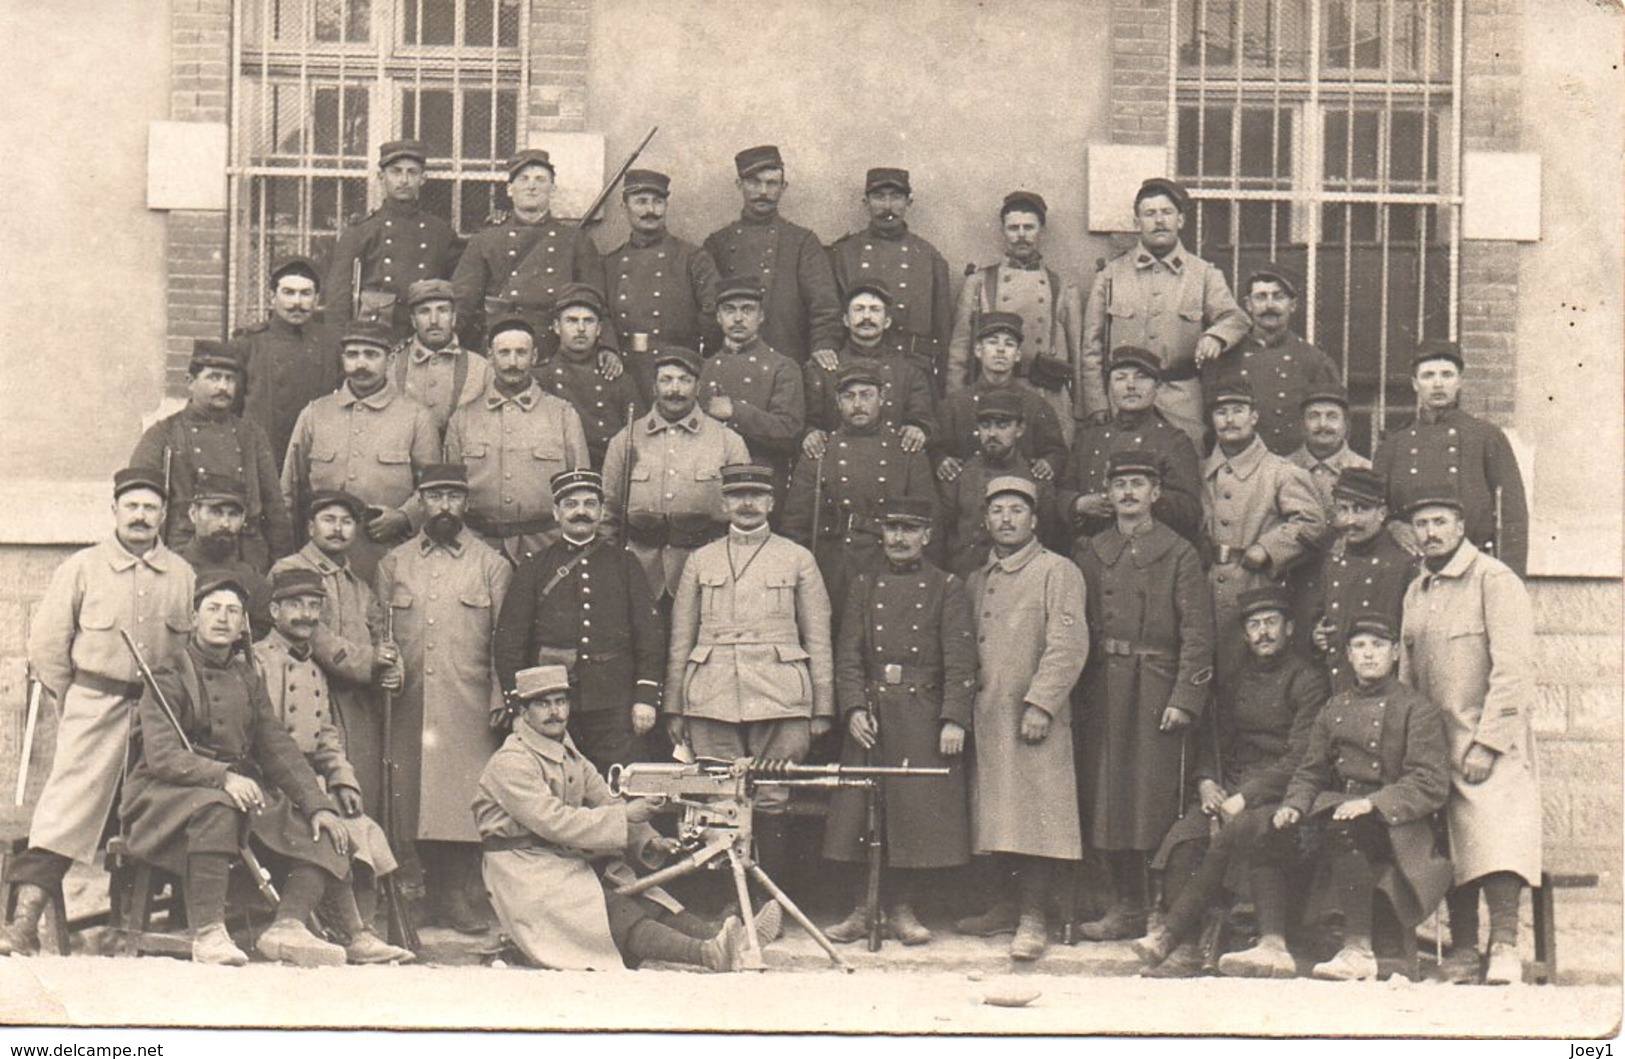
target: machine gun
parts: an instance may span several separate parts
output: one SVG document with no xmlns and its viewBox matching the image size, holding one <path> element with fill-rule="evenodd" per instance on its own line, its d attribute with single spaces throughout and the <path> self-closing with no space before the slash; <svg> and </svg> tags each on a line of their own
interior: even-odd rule
<svg viewBox="0 0 1625 1059">
<path fill-rule="evenodd" d="M 621 797 L 654 799 L 681 813 L 677 838 L 684 853 L 679 860 L 615 891 L 619 895 L 632 896 L 699 869 L 719 870 L 726 864 L 731 870 L 745 928 L 744 970 L 763 970 L 765 965 L 755 926 L 747 879 L 754 878 L 813 938 L 836 965 L 849 972 L 853 970 L 829 941 L 756 862 L 753 846 L 753 808 L 757 788 L 863 788 L 869 793 L 868 846 L 870 951 L 879 950 L 879 918 L 876 906 L 881 854 L 879 798 L 881 780 L 892 777 L 947 777 L 950 769 L 944 767 L 809 765 L 780 760 L 743 759 L 733 763 L 703 760 L 692 764 L 638 763 L 611 766 L 608 779 L 611 792 Z"/>
</svg>

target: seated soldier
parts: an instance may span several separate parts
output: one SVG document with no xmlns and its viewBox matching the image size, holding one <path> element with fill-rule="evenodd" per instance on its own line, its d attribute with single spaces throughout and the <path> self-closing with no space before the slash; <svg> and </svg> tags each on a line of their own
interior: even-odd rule
<svg viewBox="0 0 1625 1059">
<path fill-rule="evenodd" d="M 729 916 L 720 928 L 690 913 L 657 888 L 635 897 L 617 896 L 612 890 L 637 878 L 623 854 L 654 867 L 679 849 L 678 841 L 660 836 L 647 822 L 656 808 L 650 799 L 619 800 L 567 734 L 571 703 L 567 668 L 551 664 L 518 671 L 510 705 L 519 712 L 510 735 L 485 768 L 472 807 L 484 848 L 483 875 L 504 932 L 532 964 L 553 969 L 608 970 L 651 960 L 703 966 L 714 972 L 737 969 L 744 931 L 739 917 Z M 763 917 L 776 929 L 781 913 L 776 905 L 759 913 L 758 931 L 764 930 Z"/>
<path fill-rule="evenodd" d="M 1272 820 L 1272 828 L 1258 843 L 1249 880 L 1263 938 L 1255 947 L 1220 958 L 1222 974 L 1247 977 L 1292 977 L 1296 967 L 1285 945 L 1286 868 L 1301 856 L 1313 857 L 1317 869 L 1308 919 L 1329 903 L 1343 914 L 1343 947 L 1331 960 L 1313 966 L 1314 977 L 1332 980 L 1374 979 L 1378 968 L 1372 944 L 1375 893 L 1381 892 L 1401 930 L 1410 933 L 1440 902 L 1451 879 L 1450 863 L 1438 849 L 1431 819 L 1450 794 L 1447 748 L 1442 713 L 1426 697 L 1395 679 L 1399 637 L 1390 616 L 1369 613 L 1351 623 L 1346 650 L 1356 685 L 1333 696 L 1319 712 L 1304 755 Z"/>
<path fill-rule="evenodd" d="M 340 810 L 350 844 L 352 887 L 321 907 L 326 926 L 347 936 L 346 955 L 351 963 L 409 962 L 416 957 L 410 950 L 387 944 L 364 925 L 371 922 L 377 899 L 374 880 L 395 870 L 398 865 L 379 824 L 364 814 L 360 785 L 347 754 L 325 676 L 313 656 L 312 643 L 327 595 L 322 575 L 313 569 L 289 568 L 273 574 L 269 612 L 274 628 L 254 649 L 254 659 L 276 718 L 282 722 Z"/>
<path fill-rule="evenodd" d="M 249 959 L 233 942 L 224 925 L 229 867 L 245 839 L 285 869 L 275 920 L 255 945 L 266 958 L 308 966 L 345 964 L 346 949 L 317 938 L 305 925 L 320 900 L 347 906 L 352 918 L 334 925 L 353 933 L 362 929 L 350 891 L 347 831 L 307 761 L 267 700 L 263 684 L 247 659 L 238 656 L 246 625 L 247 592 L 240 583 L 223 575 L 201 578 L 194 595 L 193 631 L 185 647 L 154 674 L 157 688 L 145 688 L 139 708 L 141 747 L 124 788 L 121 810 L 134 856 L 182 878 L 187 919 L 193 931 L 193 962 L 241 966 Z"/>
</svg>

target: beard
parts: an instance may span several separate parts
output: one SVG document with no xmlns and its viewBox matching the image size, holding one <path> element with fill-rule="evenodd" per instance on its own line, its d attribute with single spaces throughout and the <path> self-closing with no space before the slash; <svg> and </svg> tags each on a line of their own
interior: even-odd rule
<svg viewBox="0 0 1625 1059">
<path fill-rule="evenodd" d="M 237 557 L 237 538 L 234 533 L 217 532 L 198 537 L 199 550 L 204 558 L 212 562 L 224 562 Z"/>
<path fill-rule="evenodd" d="M 464 524 L 462 517 L 446 512 L 442 512 L 429 517 L 424 526 L 424 532 L 432 541 L 446 546 L 456 539 Z"/>
</svg>

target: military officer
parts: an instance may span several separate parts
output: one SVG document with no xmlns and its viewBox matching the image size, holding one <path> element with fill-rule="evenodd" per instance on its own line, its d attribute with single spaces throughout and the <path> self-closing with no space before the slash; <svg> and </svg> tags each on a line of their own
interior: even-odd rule
<svg viewBox="0 0 1625 1059">
<path fill-rule="evenodd" d="M 241 365 L 242 385 L 237 404 L 238 413 L 261 428 L 271 443 L 272 456 L 279 472 L 297 416 L 307 403 L 337 388 L 341 380 L 338 352 L 338 329 L 317 306 L 321 280 L 314 263 L 306 257 L 288 257 L 274 263 L 269 276 L 271 316 L 234 332 L 228 349 Z"/>
<path fill-rule="evenodd" d="M 1445 806 L 1454 882 L 1447 899 L 1452 945 L 1442 969 L 1450 980 L 1510 984 L 1523 979 L 1517 943 L 1520 894 L 1524 886 L 1538 884 L 1542 865 L 1542 805 L 1533 733 L 1535 634 L 1528 590 L 1507 564 L 1478 550 L 1468 533 L 1465 498 L 1446 487 L 1414 494 L 1405 510 L 1423 553 L 1424 568 L 1405 593 L 1399 676 L 1442 711 L 1448 748 L 1449 797 Z M 1489 926 L 1487 961 L 1481 965 L 1478 947 L 1479 894 L 1488 906 Z"/>
<path fill-rule="evenodd" d="M 1102 356 L 1120 344 L 1152 350 L 1159 357 L 1164 370 L 1155 405 L 1171 424 L 1188 433 L 1199 454 L 1206 451 L 1203 394 L 1198 376 L 1200 365 L 1238 344 L 1252 327 L 1219 269 L 1184 248 L 1180 236 L 1189 208 L 1189 196 L 1179 184 L 1161 177 L 1145 180 L 1135 195 L 1134 210 L 1140 238 L 1136 247 L 1114 259 L 1096 274 L 1090 294 L 1084 328 L 1087 361 L 1099 366 Z M 1090 385 L 1099 388 L 1100 380 L 1091 377 Z"/>
<path fill-rule="evenodd" d="M 925 498 L 884 498 L 877 503 L 877 517 L 884 540 L 885 563 L 873 572 L 858 575 L 847 598 L 836 647 L 836 693 L 846 731 L 842 760 L 849 763 L 950 768 L 950 776 L 938 779 L 906 778 L 887 783 L 883 794 L 885 857 L 881 888 L 886 932 L 909 946 L 928 943 L 933 935 L 914 914 L 913 899 L 940 870 L 969 862 L 969 806 L 963 758 L 976 684 L 975 633 L 965 582 L 924 560 L 936 512 Z M 833 795 L 822 849 L 825 858 L 848 862 L 866 859 L 861 841 L 866 829 L 866 792 L 844 788 Z M 869 933 L 865 887 L 859 887 L 851 914 L 825 933 L 837 942 L 853 942 Z"/>
<path fill-rule="evenodd" d="M 768 346 L 759 335 L 763 324 L 763 289 L 754 278 L 725 279 L 718 292 L 718 320 L 724 335 L 723 349 L 704 363 L 699 381 L 701 406 L 708 414 L 732 428 L 745 440 L 754 462 L 774 467 L 779 490 L 787 479 L 790 460 L 796 454 L 806 420 L 803 375 L 796 363 Z"/>
<path fill-rule="evenodd" d="M 948 394 L 937 406 L 937 424 L 930 450 L 939 481 L 952 482 L 968 460 L 978 452 L 979 404 L 993 393 L 1007 391 L 1020 399 L 1024 428 L 1019 451 L 1030 463 L 1033 480 L 1052 484 L 1065 469 L 1067 445 L 1058 416 L 1042 394 L 1014 373 L 1021 357 L 1023 318 L 1014 312 L 990 311 L 978 316 L 975 350 L 979 370 L 973 382 Z"/>
<path fill-rule="evenodd" d="M 815 351 L 835 352 L 842 340 L 837 289 L 830 261 L 815 233 L 780 216 L 779 203 L 788 185 L 783 160 L 777 146 L 765 145 L 746 149 L 735 156 L 737 184 L 743 203 L 740 219 L 712 233 L 703 243 L 726 280 L 751 276 L 762 285 L 763 339 L 769 347 L 800 365 Z"/>
<path fill-rule="evenodd" d="M 160 471 L 131 467 L 114 475 L 111 509 L 115 525 L 111 538 L 71 555 L 57 567 L 29 625 L 27 648 L 29 669 L 56 702 L 57 732 L 51 770 L 35 806 L 25 853 L 7 858 L 5 879 L 16 887 L 14 918 L 0 933 L 0 953 L 32 954 L 39 949 L 38 925 L 49 894 L 57 890 L 73 862 L 92 863 L 113 806 L 125 761 L 133 709 L 143 692 L 140 678 L 119 634 L 127 631 L 152 665 L 180 649 L 189 627 L 194 570 L 161 543 L 165 496 Z"/>
<path fill-rule="evenodd" d="M 1399 626 L 1405 592 L 1416 571 L 1416 560 L 1385 531 L 1384 483 L 1370 469 L 1353 467 L 1342 470 L 1333 489 L 1332 527 L 1336 535 L 1330 547 L 1320 555 L 1299 588 L 1297 608 L 1299 639 L 1307 639 L 1327 665 L 1334 690 L 1346 690 L 1353 679 L 1345 651 L 1350 624 L 1358 615 L 1378 614 Z"/>
<path fill-rule="evenodd" d="M 1030 480 L 1004 476 L 987 483 L 987 520 L 994 547 L 987 564 L 972 575 L 968 587 L 976 629 L 980 679 L 973 705 L 972 846 L 976 854 L 997 854 L 1015 877 L 1015 885 L 985 913 L 956 922 L 957 932 L 982 936 L 1015 932 L 1009 953 L 1016 960 L 1037 960 L 1048 946 L 1046 900 L 1057 860 L 1078 860 L 1082 854 L 1074 763 L 1070 695 L 1089 653 L 1084 577 L 1072 562 L 1044 548 L 1036 538 L 1037 491 Z"/>
<path fill-rule="evenodd" d="M 821 457 L 828 434 L 840 426 L 841 418 L 835 386 L 845 369 L 863 367 L 879 376 L 882 384 L 880 422 L 897 429 L 906 451 L 915 452 L 923 449 L 934 430 L 933 398 L 929 377 L 901 352 L 894 351 L 886 344 L 886 333 L 891 324 L 892 291 L 886 283 L 873 277 L 859 277 L 843 293 L 843 319 L 847 339 L 828 366 L 813 361 L 804 366 L 805 395 L 809 430 L 802 444 L 802 456 L 814 459 Z"/>
<path fill-rule="evenodd" d="M 948 356 L 947 389 L 951 394 L 971 383 L 971 345 L 979 331 L 978 317 L 995 311 L 1012 312 L 1022 317 L 1026 356 L 1017 364 L 1016 373 L 1039 388 L 1056 413 L 1067 445 L 1071 442 L 1075 420 L 1106 410 L 1099 378 L 1103 350 L 1088 351 L 1083 344 L 1084 307 L 1082 291 L 1076 281 L 1043 264 L 1041 245 L 1048 207 L 1040 194 L 1016 190 L 1005 197 L 999 213 L 1006 247 L 1004 260 L 981 268 L 968 278 L 960 293 Z"/>
<path fill-rule="evenodd" d="M 1082 778 L 1079 786 L 1089 848 L 1106 854 L 1115 898 L 1102 918 L 1081 924 L 1080 934 L 1091 941 L 1130 939 L 1144 932 L 1148 907 L 1146 884 L 1148 859 L 1178 817 L 1187 757 L 1187 731 L 1207 710 L 1214 644 L 1211 606 L 1197 553 L 1190 543 L 1156 520 L 1154 510 L 1160 487 L 1161 455 L 1144 449 L 1114 452 L 1107 469 L 1114 523 L 1079 546 L 1075 561 L 1090 589 L 1087 613 L 1091 648 L 1078 695 L 1082 707 L 1077 735 Z"/>
<path fill-rule="evenodd" d="M 1469 540 L 1481 551 L 1494 555 L 1522 578 L 1526 572 L 1529 524 L 1527 501 L 1519 464 L 1502 429 L 1460 409 L 1460 395 L 1464 363 L 1458 343 L 1429 339 L 1421 343 L 1413 359 L 1411 383 L 1418 396 L 1417 416 L 1411 425 L 1390 435 L 1378 446 L 1372 465 L 1388 484 L 1387 497 L 1390 513 L 1402 508 L 1403 498 L 1421 489 L 1435 490 L 1441 486 L 1451 488 L 1462 501 Z M 1414 545 L 1414 537 L 1403 522 L 1389 524 L 1403 544 Z"/>
<path fill-rule="evenodd" d="M 1034 461 L 1021 452 L 1027 426 L 1026 417 L 1035 407 L 1011 388 L 986 393 L 975 407 L 978 452 L 969 458 L 951 480 L 938 483 L 944 521 L 950 531 L 946 539 L 947 568 L 964 578 L 987 563 L 992 543 L 986 520 L 986 484 L 995 478 L 1012 476 L 1033 480 L 1037 495 L 1039 540 L 1047 546 L 1065 547 L 1070 539 L 1060 513 L 1053 481 L 1038 479 L 1033 470 Z M 1039 402 L 1036 407 L 1045 415 L 1054 415 L 1046 403 Z"/>
<path fill-rule="evenodd" d="M 196 481 L 204 474 L 233 478 L 244 483 L 246 507 L 239 556 L 261 572 L 294 548 L 290 516 L 277 481 L 277 461 L 263 429 L 231 412 L 241 380 L 239 361 L 214 340 L 197 340 L 188 367 L 188 399 L 185 407 L 146 429 L 131 455 L 131 465 L 162 469 L 170 501 L 164 539 L 169 548 L 181 550 L 196 533 L 189 517 Z"/>
<path fill-rule="evenodd" d="M 700 410 L 697 403 L 702 364 L 696 352 L 679 346 L 661 346 L 652 355 L 655 367 L 655 406 L 649 414 L 633 422 L 610 441 L 604 465 L 609 530 L 624 534 L 626 546 L 644 569 L 651 595 L 666 609 L 676 593 L 683 567 L 694 550 L 724 535 L 727 527 L 722 504 L 721 467 L 750 461 L 746 443 L 737 433 Z"/>
<path fill-rule="evenodd" d="M 477 402 L 491 381 L 492 369 L 487 357 L 466 350 L 459 344 L 452 284 L 444 279 L 414 281 L 407 289 L 405 301 L 414 333 L 394 354 L 395 384 L 400 392 L 428 409 L 441 436 L 454 412 Z"/>
<path fill-rule="evenodd" d="M 1064 480 L 1059 489 L 1062 506 L 1080 537 L 1091 537 L 1108 528 L 1116 519 L 1110 499 L 1107 473 L 1111 454 L 1120 449 L 1134 449 L 1154 453 L 1158 463 L 1160 493 L 1153 512 L 1157 521 L 1194 543 L 1198 538 L 1201 519 L 1201 490 L 1197 454 L 1186 434 L 1170 424 L 1154 406 L 1161 373 L 1161 360 L 1150 350 L 1121 345 L 1112 351 L 1107 382 L 1114 416 L 1106 422 L 1082 426 L 1076 435 Z"/>
<path fill-rule="evenodd" d="M 362 219 L 348 225 L 340 234 L 324 288 L 333 311 L 346 319 L 365 318 L 384 322 L 393 337 L 405 337 L 412 328 L 402 300 L 410 284 L 422 279 L 449 279 L 458 260 L 461 242 L 448 221 L 421 208 L 419 200 L 425 177 L 427 147 L 417 139 L 385 142 L 380 148 L 379 173 L 384 192 L 383 205 Z"/>
<path fill-rule="evenodd" d="M 372 321 L 355 321 L 344 331 L 342 356 L 345 384 L 336 392 L 313 401 L 299 416 L 282 473 L 281 490 L 288 510 L 307 510 L 310 498 L 320 491 L 345 490 L 360 499 L 369 510 L 348 558 L 359 577 L 370 579 L 383 552 L 412 534 L 418 513 L 414 495 L 415 474 L 441 457 L 441 441 L 431 413 L 419 403 L 401 394 L 394 381 L 390 338 L 386 328 Z"/>
<path fill-rule="evenodd" d="M 696 756 L 729 760 L 745 756 L 801 762 L 814 739 L 829 733 L 836 710 L 830 632 L 831 614 L 828 594 L 814 558 L 805 548 L 771 532 L 768 521 L 773 508 L 773 469 L 755 464 L 724 466 L 722 490 L 730 524 L 728 535 L 697 550 L 685 565 L 673 606 L 664 709 L 672 744 L 688 744 Z M 755 833 L 761 865 L 771 875 L 784 866 L 787 793 L 781 788 L 767 787 L 757 791 Z"/>
<path fill-rule="evenodd" d="M 863 203 L 869 219 L 866 227 L 839 238 L 829 249 L 838 290 L 848 298 L 862 276 L 882 280 L 896 297 L 890 311 L 890 336 L 933 383 L 933 392 L 941 392 L 940 379 L 953 324 L 953 306 L 947 262 L 935 246 L 909 229 L 906 216 L 913 203 L 908 169 L 881 167 L 867 170 Z"/>
<path fill-rule="evenodd" d="M 654 399 L 654 350 L 673 346 L 715 352 L 722 340 L 716 321 L 716 296 L 721 277 L 711 253 L 670 233 L 666 223 L 671 181 L 666 174 L 646 169 L 628 170 L 621 191 L 629 228 L 628 239 L 604 257 L 605 287 L 611 320 L 620 338 L 624 358 L 646 404 Z"/>
<path fill-rule="evenodd" d="M 567 283 L 583 283 L 604 290 L 604 270 L 595 245 L 581 227 L 563 222 L 550 211 L 557 173 L 547 150 L 529 149 L 518 152 L 508 164 L 508 194 L 513 210 L 471 237 L 452 277 L 458 314 L 467 340 L 483 347 L 483 331 L 500 316 L 519 311 L 537 319 L 552 311 L 555 294 Z M 557 345 L 555 337 L 547 334 L 541 344 L 541 360 L 549 359 Z"/>
<path fill-rule="evenodd" d="M 427 516 L 419 533 L 387 554 L 378 566 L 377 595 L 391 611 L 406 678 L 395 705 L 391 758 L 399 772 L 394 791 L 398 841 L 415 841 L 433 916 L 440 924 L 463 933 L 482 933 L 488 925 L 469 903 L 479 872 L 479 837 L 469 810 L 482 768 L 501 741 L 497 729 L 505 716 L 491 655 L 496 622 L 512 575 L 512 565 L 463 527 L 468 489 L 466 471 L 461 465 L 432 464 L 423 470 L 418 489 Z"/>
<path fill-rule="evenodd" d="M 556 296 L 552 329 L 559 342 L 557 355 L 536 370 L 541 387 L 570 403 L 579 414 L 587 443 L 590 467 L 601 468 L 610 438 L 647 407 L 633 379 L 617 371 L 611 374 L 603 370 L 598 347 L 606 312 L 600 290 L 574 282 L 561 288 Z"/>
<path fill-rule="evenodd" d="M 1240 381 L 1220 385 L 1211 396 L 1212 420 L 1218 443 L 1203 465 L 1203 530 L 1214 611 L 1217 677 L 1224 684 L 1240 662 L 1244 651 L 1237 607 L 1241 592 L 1284 582 L 1287 573 L 1308 554 L 1310 544 L 1324 534 L 1325 516 L 1308 474 L 1266 448 L 1256 434 L 1257 415 L 1250 386 Z"/>
<path fill-rule="evenodd" d="M 1342 376 L 1332 358 L 1290 330 L 1302 284 L 1295 270 L 1274 261 L 1253 269 L 1245 285 L 1244 306 L 1252 321 L 1252 330 L 1235 345 L 1201 366 L 1201 382 L 1210 393 L 1217 384 L 1242 378 L 1253 386 L 1259 417 L 1259 435 L 1271 452 L 1288 457 L 1303 441 L 1301 418 L 1305 398 L 1312 391 L 1340 388 Z"/>
<path fill-rule="evenodd" d="M 564 664 L 571 673 L 576 692 L 569 730 L 576 747 L 601 771 L 640 758 L 640 738 L 655 726 L 665 665 L 665 627 L 651 597 L 646 578 L 636 559 L 604 537 L 603 479 L 586 468 L 557 473 L 551 481 L 561 536 L 556 542 L 518 567 L 499 615 L 492 653 L 504 691 L 513 692 L 515 674 L 533 664 Z"/>
<path fill-rule="evenodd" d="M 240 542 L 246 508 L 246 490 L 240 480 L 205 473 L 195 483 L 188 516 L 195 530 L 194 536 L 178 553 L 200 576 L 206 573 L 223 573 L 239 583 L 247 594 L 248 629 L 254 640 L 270 631 L 270 584 L 265 574 L 240 557 Z"/>
<path fill-rule="evenodd" d="M 882 384 L 880 373 L 859 365 L 844 370 L 837 383 L 841 425 L 830 437 L 828 449 L 819 459 L 801 458 L 790 480 L 783 526 L 784 535 L 810 549 L 818 559 L 834 610 L 843 606 L 847 587 L 854 575 L 877 568 L 882 558 L 880 526 L 874 516 L 880 498 L 917 497 L 935 502 L 934 483 L 923 452 L 907 450 L 904 440 L 887 428 L 880 415 Z"/>
<path fill-rule="evenodd" d="M 561 471 L 588 466 L 591 456 L 578 411 L 567 401 L 543 389 L 535 379 L 536 331 L 527 317 L 509 314 L 492 321 L 488 342 L 493 375 L 478 399 L 454 412 L 445 436 L 445 460 L 467 465 L 470 490 L 465 524 L 516 564 L 546 548 L 559 536 L 548 481 Z"/>
<path fill-rule="evenodd" d="M 1365 469 L 1372 463 L 1347 445 L 1347 421 L 1349 406 L 1346 390 L 1339 384 L 1311 389 L 1304 397 L 1301 410 L 1302 445 L 1286 455 L 1293 463 L 1309 473 L 1330 519 L 1334 508 L 1333 490 L 1343 470 L 1348 468 Z"/>
</svg>

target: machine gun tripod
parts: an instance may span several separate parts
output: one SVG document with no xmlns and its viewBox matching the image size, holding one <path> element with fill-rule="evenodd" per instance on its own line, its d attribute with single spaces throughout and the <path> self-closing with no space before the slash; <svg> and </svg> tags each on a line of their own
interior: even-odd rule
<svg viewBox="0 0 1625 1059">
<path fill-rule="evenodd" d="M 731 871 L 745 927 L 744 970 L 764 970 L 765 962 L 757 935 L 747 879 L 754 878 L 812 937 L 836 965 L 849 972 L 853 970 L 827 938 L 756 862 L 753 846 L 753 808 L 758 786 L 789 788 L 863 788 L 869 793 L 869 920 L 876 929 L 879 922 L 876 901 L 882 845 L 879 835 L 881 781 L 890 777 L 947 777 L 949 769 L 888 766 L 802 765 L 787 761 L 742 759 L 737 762 L 703 761 L 691 764 L 641 763 L 611 766 L 608 778 L 611 791 L 618 796 L 656 799 L 681 813 L 677 838 L 686 853 L 679 860 L 615 891 L 620 896 L 633 896 L 701 868 L 719 870 L 725 862 Z M 871 930 L 871 950 L 878 948 L 878 929 Z"/>
</svg>

